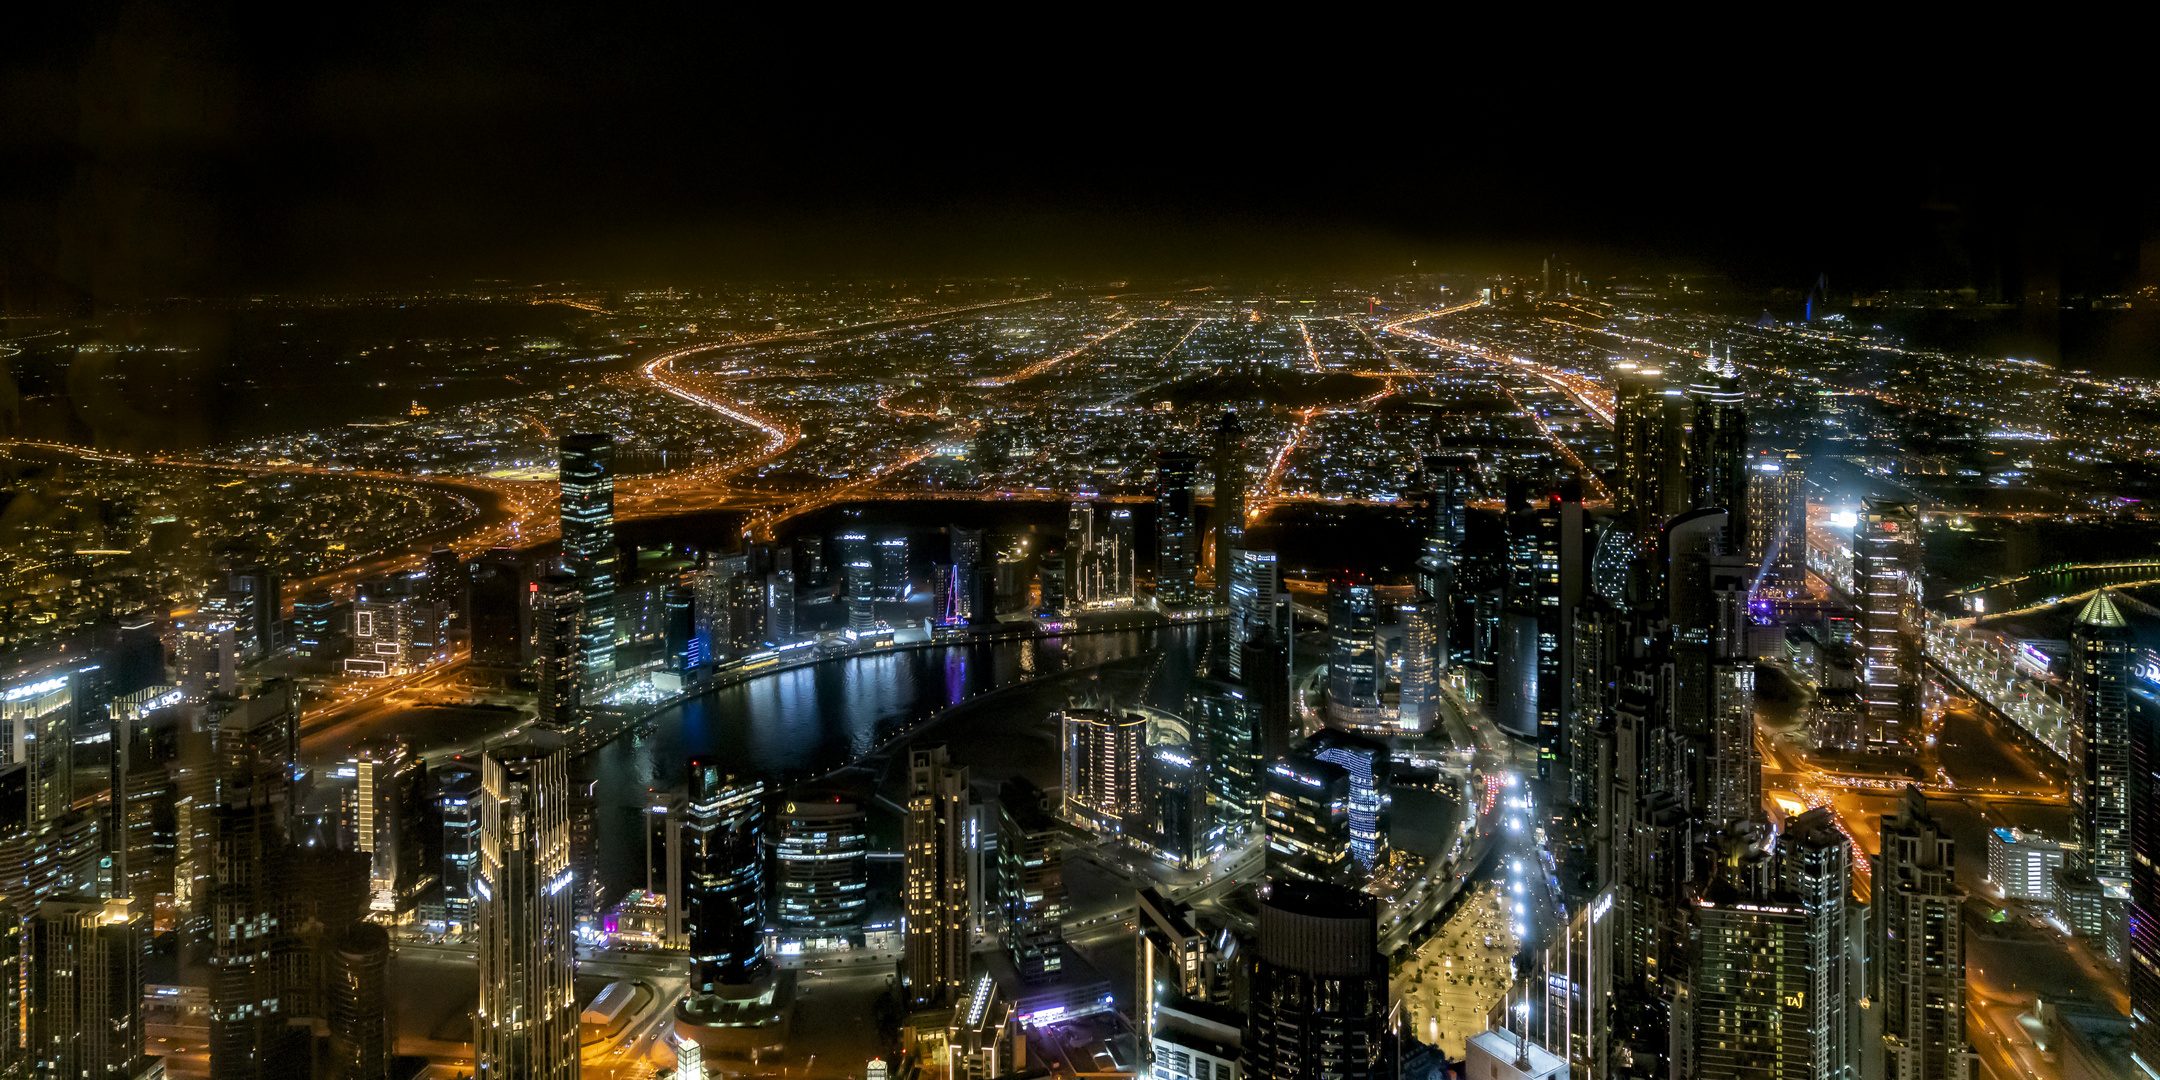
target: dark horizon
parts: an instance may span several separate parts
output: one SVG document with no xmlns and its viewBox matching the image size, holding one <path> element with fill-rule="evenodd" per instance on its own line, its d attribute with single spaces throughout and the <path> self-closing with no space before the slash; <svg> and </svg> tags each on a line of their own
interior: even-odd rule
<svg viewBox="0 0 2160 1080">
<path fill-rule="evenodd" d="M 1967 289 L 2013 302 L 2038 291 L 2075 295 L 2133 290 L 2156 275 L 2154 197 L 2097 151 L 2045 152 L 2039 177 L 2002 168 L 2000 140 L 1966 141 L 1956 130 L 1769 138 L 1772 116 L 1680 110 L 1658 122 L 1544 123 L 1471 95 L 1345 111 L 1310 101 L 1244 101 L 1209 87 L 1233 70 L 1221 56 L 1118 94 L 1049 89 L 1021 64 L 973 62 L 954 44 L 901 57 L 864 45 L 729 52 L 725 21 L 582 17 L 569 7 L 393 9 L 363 24 L 310 27 L 133 2 L 67 14 L 25 37 L 46 42 L 6 75 L 6 306 L 18 313 L 167 296 L 321 289 L 416 288 L 494 278 L 671 281 L 821 277 L 1045 276 L 1099 280 L 1393 274 L 1421 271 L 1530 274 L 1551 253 L 1592 276 L 1689 271 L 1726 277 L 1744 291 L 1805 290 L 1825 274 L 1834 289 Z"/>
</svg>

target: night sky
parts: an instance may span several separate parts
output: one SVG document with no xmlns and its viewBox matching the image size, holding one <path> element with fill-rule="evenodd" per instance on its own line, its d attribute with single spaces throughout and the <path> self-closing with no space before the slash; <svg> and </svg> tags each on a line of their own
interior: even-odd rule
<svg viewBox="0 0 2160 1080">
<path fill-rule="evenodd" d="M 2134 287 L 2154 195 L 2126 142 L 1969 110 L 1908 117 L 1904 101 L 1794 58 L 1607 71 L 1544 52 L 1532 59 L 1451 36 L 1414 50 L 1407 29 L 1368 25 L 1341 39 L 1280 22 L 1075 24 L 1083 14 L 934 15 L 904 26 L 871 26 L 843 7 L 639 9 L 639 14 L 555 4 L 387 4 L 323 13 L 132 2 L 47 12 L 12 45 L 3 92 L 8 297 L 73 293 L 105 301 L 257 289 L 450 285 L 477 278 L 604 277 L 683 281 L 730 276 L 1026 273 L 1094 277 L 1315 275 L 1424 269 L 1530 272 L 1548 251 L 1593 274 L 1695 270 L 1725 275 L 1748 289 L 1804 289 L 1822 272 L 1838 287 L 1969 287 L 2014 298 L 2039 281 L 2069 292 Z"/>
</svg>

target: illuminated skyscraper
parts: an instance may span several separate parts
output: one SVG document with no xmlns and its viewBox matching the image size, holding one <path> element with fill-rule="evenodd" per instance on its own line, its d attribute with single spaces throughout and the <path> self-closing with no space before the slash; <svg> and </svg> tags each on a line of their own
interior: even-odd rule
<svg viewBox="0 0 2160 1080">
<path fill-rule="evenodd" d="M 1063 837 L 1044 793 L 1027 779 L 1015 776 L 1000 787 L 997 847 L 1005 908 L 1007 948 L 1023 978 L 1033 983 L 1060 973 L 1063 956 L 1061 922 L 1068 910 L 1062 870 Z"/>
<path fill-rule="evenodd" d="M 1262 756 L 1262 707 L 1237 683 L 1203 678 L 1196 681 L 1189 695 L 1187 709 L 1206 764 L 1208 789 L 1214 806 L 1214 837 L 1210 847 L 1226 847 L 1241 842 L 1257 828 L 1260 820 Z"/>
<path fill-rule="evenodd" d="M 692 982 L 693 995 L 716 993 L 722 986 L 747 984 L 762 972 L 765 887 L 763 843 L 766 788 L 761 780 L 726 774 L 716 760 L 695 757 L 688 763 L 688 788 L 683 807 L 681 843 L 683 853 L 684 927 L 695 966 Z"/>
<path fill-rule="evenodd" d="M 850 561 L 846 566 L 846 584 L 847 628 L 859 634 L 871 632 L 876 628 L 875 604 L 876 596 L 874 566 L 868 559 Z"/>
<path fill-rule="evenodd" d="M 1231 571 L 1229 598 L 1231 610 L 1226 666 L 1233 680 L 1242 676 L 1242 646 L 1251 636 L 1257 623 L 1271 624 L 1276 620 L 1280 585 L 1280 572 L 1276 553 L 1271 551 L 1239 550 Z"/>
<path fill-rule="evenodd" d="M 952 564 L 951 599 L 948 611 L 955 621 L 966 622 L 988 620 L 990 614 L 983 570 L 985 552 L 983 531 L 954 525 L 949 528 Z"/>
<path fill-rule="evenodd" d="M 911 586 L 911 572 L 909 544 L 905 536 L 885 538 L 877 543 L 878 587 L 882 597 L 896 601 L 904 600 Z"/>
<path fill-rule="evenodd" d="M 1918 787 L 1907 787 L 1899 815 L 1880 821 L 1881 851 L 1873 860 L 1871 876 L 1870 952 L 1871 996 L 1880 1013 L 1884 1075 L 1906 1080 L 1962 1080 L 1967 1074 L 1964 995 L 1966 977 L 1962 941 L 1964 891 L 1955 883 L 1953 839 L 1929 813 Z"/>
<path fill-rule="evenodd" d="M 952 765 L 945 746 L 911 749 L 909 794 L 903 832 L 906 1001 L 915 1008 L 939 1007 L 956 1001 L 969 983 L 973 842 L 968 769 Z"/>
<path fill-rule="evenodd" d="M 28 977 L 23 997 L 28 1074 L 40 1077 L 97 1079 L 131 1077 L 144 1048 L 142 959 L 148 920 L 130 913 L 126 898 L 102 899 L 80 895 L 61 895 L 37 904 L 30 917 L 21 923 L 23 968 Z"/>
<path fill-rule="evenodd" d="M 2083 777 L 2071 788 L 2083 845 L 2078 857 L 2084 869 L 2100 886 L 2103 905 L 2119 909 L 2130 895 L 2131 857 L 2129 787 L 2131 768 L 2131 681 L 2133 644 L 2130 626 L 2117 605 L 2112 590 L 2102 589 L 2083 607 L 2072 630 L 2069 656 L 2073 747 L 2072 759 L 2083 762 Z M 2111 936 L 2100 944 L 2104 952 L 2118 953 L 2121 943 Z M 2120 925 L 2118 918 L 2103 918 L 2103 926 Z"/>
<path fill-rule="evenodd" d="M 1750 459 L 1751 473 L 1747 487 L 1749 507 L 1745 521 L 1745 554 L 1758 573 L 1757 595 L 1777 597 L 1801 596 L 1806 590 L 1807 510 L 1804 457 L 1794 450 Z"/>
<path fill-rule="evenodd" d="M 1149 802 L 1142 787 L 1142 756 L 1146 749 L 1148 722 L 1143 714 L 1118 709 L 1113 702 L 1103 702 L 1100 707 L 1071 707 L 1061 712 L 1062 789 L 1065 818 L 1107 840 L 1141 829 Z"/>
<path fill-rule="evenodd" d="M 574 1080 L 579 1075 L 578 1006 L 573 986 L 574 946 L 568 758 L 561 736 L 537 731 L 525 742 L 488 749 L 481 757 L 479 832 L 482 844 L 475 880 L 479 1001 L 475 1016 L 475 1080 Z"/>
<path fill-rule="evenodd" d="M 1922 548 L 1917 518 L 1910 504 L 1867 497 L 1854 534 L 1852 598 L 1859 607 L 1864 743 L 1869 749 L 1902 750 L 1917 743 L 1920 717 L 1920 660 L 1916 611 L 1921 601 Z"/>
<path fill-rule="evenodd" d="M 1751 534 L 1746 519 L 1749 509 L 1747 494 L 1750 477 L 1746 468 L 1748 433 L 1743 391 L 1729 358 L 1722 367 L 1699 369 L 1688 390 L 1694 408 L 1687 456 L 1692 508 L 1719 508 L 1728 511 L 1727 552 L 1741 552 Z"/>
<path fill-rule="evenodd" d="M 868 909 L 869 855 L 868 815 L 860 802 L 848 794 L 804 789 L 790 794 L 777 816 L 776 890 L 779 925 L 788 930 L 846 932 L 861 927 Z"/>
<path fill-rule="evenodd" d="M 538 719 L 547 724 L 570 725 L 581 718 L 586 700 L 586 666 L 579 661 L 584 640 L 582 632 L 584 606 L 581 593 L 573 576 L 559 572 L 549 574 L 533 585 L 532 596 L 538 700 Z"/>
<path fill-rule="evenodd" d="M 1444 648 L 1443 636 L 1445 623 L 1439 600 L 1421 595 L 1416 602 L 1398 607 L 1404 627 L 1404 641 L 1401 659 L 1397 728 L 1410 732 L 1424 731 L 1433 723 L 1439 698 L 1440 654 Z"/>
<path fill-rule="evenodd" d="M 1377 601 L 1372 586 L 1337 582 L 1330 587 L 1330 645 L 1327 698 L 1331 717 L 1338 723 L 1372 727 L 1380 717 L 1381 674 L 1379 652 L 1375 638 Z"/>
<path fill-rule="evenodd" d="M 1299 754 L 1274 760 L 1263 778 L 1265 827 L 1267 842 L 1266 865 L 1271 876 L 1279 882 L 1291 877 L 1315 881 L 1337 882 L 1352 874 L 1350 810 L 1352 780 L 1344 767 Z"/>
<path fill-rule="evenodd" d="M 1217 603 L 1230 603 L 1238 553 L 1244 548 L 1246 502 L 1246 480 L 1243 462 L 1243 432 L 1234 411 L 1226 411 L 1216 430 L 1214 451 L 1216 543 L 1214 554 L 1214 585 Z"/>
<path fill-rule="evenodd" d="M 619 579 L 614 517 L 613 482 L 614 437 L 603 434 L 571 434 L 563 437 L 558 451 L 563 561 L 576 580 L 584 608 L 579 655 L 583 685 L 592 690 L 605 686 L 614 673 L 615 618 L 614 593 Z"/>
<path fill-rule="evenodd" d="M 1372 739 L 1331 728 L 1323 728 L 1308 740 L 1306 754 L 1312 758 L 1342 767 L 1349 777 L 1348 824 L 1352 856 L 1368 871 L 1379 858 L 1385 845 L 1385 792 L 1389 783 L 1390 757 L 1386 746 Z"/>
<path fill-rule="evenodd" d="M 1193 493 L 1198 471 L 1197 459 L 1192 454 L 1164 450 L 1158 455 L 1156 493 L 1158 508 L 1158 553 L 1157 598 L 1163 606 L 1182 607 L 1195 602 L 1196 564 L 1198 549 Z"/>
</svg>

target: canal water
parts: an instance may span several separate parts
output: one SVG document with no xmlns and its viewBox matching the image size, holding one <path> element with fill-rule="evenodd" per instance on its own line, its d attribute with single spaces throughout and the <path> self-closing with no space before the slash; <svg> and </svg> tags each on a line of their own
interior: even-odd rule
<svg viewBox="0 0 2160 1080">
<path fill-rule="evenodd" d="M 733 773 L 759 775 L 776 787 L 818 777 L 875 754 L 872 765 L 883 765 L 882 748 L 907 731 L 952 710 L 915 737 L 950 744 L 955 762 L 970 766 L 979 787 L 1019 773 L 1054 784 L 1059 763 L 1047 717 L 1093 679 L 1124 701 L 1166 705 L 1182 701 L 1191 673 L 1218 627 L 1166 627 L 899 652 L 826 663 L 752 679 L 681 703 L 655 715 L 649 723 L 593 752 L 583 763 L 585 776 L 594 782 L 602 879 L 609 899 L 644 883 L 643 805 L 652 791 L 681 790 L 691 757 L 715 756 Z"/>
</svg>

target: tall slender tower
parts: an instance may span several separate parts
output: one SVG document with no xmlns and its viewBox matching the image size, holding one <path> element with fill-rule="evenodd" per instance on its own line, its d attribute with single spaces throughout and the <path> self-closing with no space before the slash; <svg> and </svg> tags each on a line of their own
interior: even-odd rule
<svg viewBox="0 0 2160 1080">
<path fill-rule="evenodd" d="M 1914 613 L 1920 602 L 1921 541 L 1917 517 L 1911 504 L 1867 497 L 1855 532 L 1852 595 L 1859 608 L 1859 626 L 1863 656 L 1861 693 L 1864 711 L 1865 746 L 1872 749 L 1899 751 L 1915 743 L 1919 733 L 1919 645 Z"/>
<path fill-rule="evenodd" d="M 560 440 L 559 457 L 561 537 L 565 567 L 575 576 L 585 611 L 580 637 L 580 663 L 587 688 L 603 687 L 614 671 L 615 617 L 614 593 L 618 580 L 613 494 L 613 437 L 605 434 L 567 434 Z"/>
<path fill-rule="evenodd" d="M 2072 792 L 2077 810 L 2084 868 L 2099 885 L 2102 905 L 2120 909 L 2130 892 L 2131 860 L 2129 786 L 2131 770 L 2131 630 L 2110 589 L 2102 589 L 2085 605 L 2072 628 L 2070 662 L 2071 703 L 2074 715 L 2074 760 L 2082 761 L 2085 773 Z M 2119 941 L 2106 942 L 2109 952 L 2119 952 Z M 2102 918 L 2103 926 L 2117 925 L 2118 919 Z"/>
<path fill-rule="evenodd" d="M 1158 601 L 1165 606 L 1179 607 L 1194 603 L 1198 541 L 1194 516 L 1193 490 L 1198 470 L 1196 458 L 1192 454 L 1164 450 L 1158 455 L 1156 494 L 1158 509 L 1158 564 L 1157 587 Z"/>
<path fill-rule="evenodd" d="M 1919 788 L 1908 786 L 1899 815 L 1881 821 L 1881 852 L 1873 859 L 1870 927 L 1873 997 L 1880 1011 L 1885 1074 L 1904 1080 L 1964 1080 L 1967 1075 L 1964 1012 L 1965 962 L 1963 957 L 1961 904 L 1967 895 L 1954 882 L 1954 839 L 1929 813 Z"/>
<path fill-rule="evenodd" d="M 561 736 L 537 731 L 525 742 L 489 749 L 481 756 L 480 851 L 475 878 L 479 1002 L 475 1019 L 476 1080 L 574 1080 L 579 1076 L 578 1009 L 573 989 L 574 945 L 568 758 Z"/>
<path fill-rule="evenodd" d="M 1704 367 L 1688 389 L 1694 406 L 1687 458 L 1692 508 L 1719 508 L 1728 511 L 1727 552 L 1743 551 L 1750 533 L 1746 518 L 1750 509 L 1747 498 L 1749 476 L 1746 469 L 1748 433 L 1743 392 L 1730 359 L 1721 367 Z"/>
<path fill-rule="evenodd" d="M 763 850 L 765 785 L 761 780 L 728 775 L 714 759 L 701 757 L 690 760 L 681 843 L 684 850 L 685 929 L 695 964 L 693 992 L 714 993 L 721 986 L 748 984 L 761 971 L 765 899 Z"/>
<path fill-rule="evenodd" d="M 1246 513 L 1245 473 L 1242 458 L 1243 432 L 1234 410 L 1225 412 L 1216 431 L 1214 451 L 1216 539 L 1214 555 L 1214 586 L 1217 604 L 1229 604 L 1238 551 L 1243 551 Z"/>
<path fill-rule="evenodd" d="M 968 769 L 952 765 L 944 745 L 911 750 L 909 796 L 904 824 L 905 964 L 908 1000 L 914 1007 L 935 1007 L 952 1003 L 967 985 L 970 957 L 970 854 L 966 848 L 966 830 L 970 815 Z"/>
</svg>

